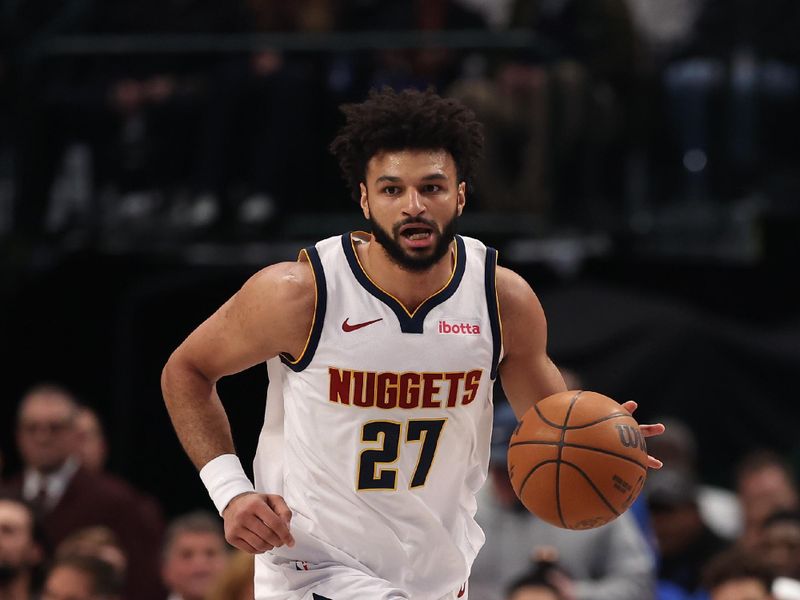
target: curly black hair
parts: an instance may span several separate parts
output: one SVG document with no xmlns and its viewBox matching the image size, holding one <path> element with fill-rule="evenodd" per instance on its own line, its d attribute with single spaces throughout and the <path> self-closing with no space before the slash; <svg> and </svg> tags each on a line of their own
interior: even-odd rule
<svg viewBox="0 0 800 600">
<path fill-rule="evenodd" d="M 425 91 L 407 90 L 398 92 L 387 87 L 379 91 L 372 90 L 365 102 L 341 106 L 346 122 L 330 146 L 330 151 L 338 160 L 342 173 L 356 201 L 360 199 L 359 184 L 365 180 L 367 164 L 372 157 L 381 152 L 411 149 L 443 149 L 450 153 L 456 165 L 458 181 L 465 181 L 470 185 L 483 149 L 483 127 L 470 109 L 454 99 L 440 97 L 431 88 Z"/>
</svg>

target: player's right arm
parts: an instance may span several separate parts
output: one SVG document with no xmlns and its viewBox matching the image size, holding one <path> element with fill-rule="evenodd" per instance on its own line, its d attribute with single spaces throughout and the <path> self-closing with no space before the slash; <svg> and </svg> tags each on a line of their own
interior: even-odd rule
<svg viewBox="0 0 800 600">
<path fill-rule="evenodd" d="M 303 350 L 312 323 L 316 293 L 312 269 L 307 262 L 275 264 L 264 269 L 249 279 L 242 288 L 187 337 L 170 357 L 163 370 L 161 379 L 164 401 L 176 432 L 187 454 L 198 469 L 221 455 L 235 454 L 229 422 L 216 391 L 216 382 L 222 377 L 239 372 L 283 353 L 298 357 Z M 291 513 L 282 498 L 276 495 L 247 494 L 235 497 L 223 510 L 227 541 L 240 548 L 252 552 L 262 552 L 276 546 L 293 543 L 288 527 Z"/>
</svg>

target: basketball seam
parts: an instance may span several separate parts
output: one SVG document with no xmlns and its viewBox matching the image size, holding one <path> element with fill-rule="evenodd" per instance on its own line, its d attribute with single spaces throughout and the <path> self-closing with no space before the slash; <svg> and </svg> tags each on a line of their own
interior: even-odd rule
<svg viewBox="0 0 800 600">
<path fill-rule="evenodd" d="M 597 487 L 595 484 L 583 470 L 575 464 L 568 461 L 563 461 L 563 464 L 573 467 L 582 477 L 584 477 L 589 484 L 606 506 L 617 516 L 621 515 L 611 504 Z"/>
<path fill-rule="evenodd" d="M 648 467 L 636 460 L 614 452 L 598 448 L 569 442 L 565 442 L 563 447 L 568 447 L 590 451 L 596 452 L 612 456 L 635 464 L 641 468 L 646 472 Z"/>
<path fill-rule="evenodd" d="M 632 417 L 629 413 L 617 412 L 592 422 L 581 425 L 567 426 L 563 427 L 545 417 L 538 408 L 538 405 L 533 405 L 537 413 L 541 420 L 548 425 L 555 428 L 564 428 L 568 430 L 573 430 L 586 428 L 603 422 L 609 420 L 622 417 Z"/>
<path fill-rule="evenodd" d="M 551 460 L 543 461 L 534 466 L 525 477 L 522 482 L 520 486 L 519 494 L 520 498 L 523 494 L 523 490 L 529 479 L 533 474 L 533 473 L 541 467 L 547 464 L 550 464 L 558 462 L 554 459 Z"/>
<path fill-rule="evenodd" d="M 598 448 L 570 442 L 556 442 L 532 440 L 524 440 L 509 444 L 509 448 L 522 445 L 548 445 L 569 448 L 574 448 L 601 453 L 616 457 L 623 460 L 634 463 L 645 471 L 647 471 L 647 467 L 638 461 L 629 457 L 606 450 Z"/>
<path fill-rule="evenodd" d="M 509 444 L 509 448 L 521 445 L 529 445 L 533 444 L 544 445 L 549 445 L 558 446 L 560 442 L 552 441 L 546 441 L 526 440 L 515 442 Z"/>
<path fill-rule="evenodd" d="M 582 392 L 578 391 L 571 400 L 565 415 L 564 421 L 561 427 L 561 437 L 558 449 L 556 468 L 556 504 L 559 518 L 563 526 L 566 528 L 567 526 L 563 516 L 560 500 L 560 477 L 562 457 L 564 442 L 566 434 L 566 430 L 572 410 Z M 536 408 L 538 413 L 538 404 Z"/>
</svg>

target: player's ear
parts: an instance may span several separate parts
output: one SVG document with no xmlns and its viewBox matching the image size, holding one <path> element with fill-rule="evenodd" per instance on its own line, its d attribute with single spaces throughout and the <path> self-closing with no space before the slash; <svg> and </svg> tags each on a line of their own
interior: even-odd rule
<svg viewBox="0 0 800 600">
<path fill-rule="evenodd" d="M 457 212 L 458 216 L 461 216 L 466 200 L 466 182 L 462 181 L 458 186 L 457 197 Z"/>
<path fill-rule="evenodd" d="M 368 219 L 370 218 L 368 201 L 367 198 L 367 188 L 363 182 L 359 184 L 360 192 L 360 205 L 365 218 Z"/>
</svg>

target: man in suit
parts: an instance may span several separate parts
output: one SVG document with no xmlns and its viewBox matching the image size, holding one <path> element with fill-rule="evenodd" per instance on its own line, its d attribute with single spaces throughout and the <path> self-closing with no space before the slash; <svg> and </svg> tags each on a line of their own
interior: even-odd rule
<svg viewBox="0 0 800 600">
<path fill-rule="evenodd" d="M 33 504 L 41 520 L 48 541 L 54 548 L 70 534 L 86 527 L 104 525 L 115 533 L 127 555 L 129 564 L 126 598 L 155 598 L 162 594 L 158 570 L 158 554 L 163 526 L 160 516 L 142 508 L 141 494 L 121 479 L 84 468 L 77 457 L 78 434 L 75 424 L 79 406 L 68 390 L 52 385 L 40 385 L 29 391 L 23 398 L 18 410 L 17 425 L 17 443 L 24 467 L 22 475 L 10 483 L 24 498 Z"/>
</svg>

